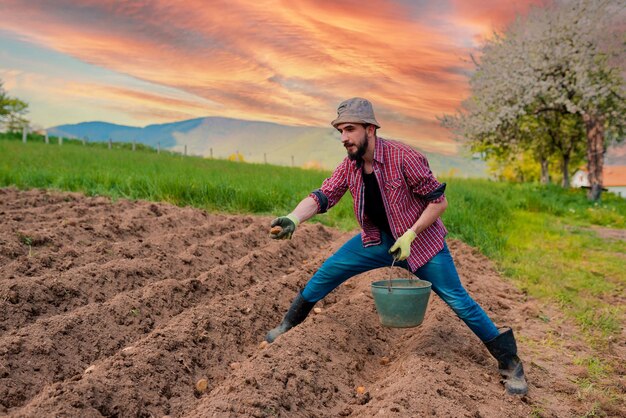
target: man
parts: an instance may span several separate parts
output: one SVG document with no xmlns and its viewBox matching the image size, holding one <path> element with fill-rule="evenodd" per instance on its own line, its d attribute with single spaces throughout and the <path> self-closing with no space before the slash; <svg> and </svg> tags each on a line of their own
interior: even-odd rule
<svg viewBox="0 0 626 418">
<path fill-rule="evenodd" d="M 341 139 L 348 155 L 321 187 L 300 202 L 291 214 L 271 221 L 273 239 L 290 239 L 299 224 L 319 213 L 324 213 L 338 202 L 348 189 L 354 198 L 354 210 L 362 231 L 347 242 L 323 264 L 296 297 L 281 323 L 267 334 L 266 340 L 271 343 L 279 336 L 304 320 L 316 303 L 350 277 L 374 269 L 391 265 L 394 257 L 399 261 L 396 265 L 406 268 L 421 279 L 431 282 L 433 291 L 442 298 L 481 340 L 497 360 L 508 392 L 512 394 L 526 394 L 527 390 L 522 363 L 517 354 L 516 343 L 511 329 L 507 328 L 501 333 L 484 311 L 469 295 L 462 285 L 445 241 L 447 232 L 440 217 L 448 205 L 444 193 L 446 185 L 438 182 L 433 175 L 424 156 L 406 145 L 377 137 L 378 124 L 371 103 L 364 98 L 352 98 L 341 103 L 337 110 L 338 116 L 331 124 L 341 133 Z"/>
</svg>

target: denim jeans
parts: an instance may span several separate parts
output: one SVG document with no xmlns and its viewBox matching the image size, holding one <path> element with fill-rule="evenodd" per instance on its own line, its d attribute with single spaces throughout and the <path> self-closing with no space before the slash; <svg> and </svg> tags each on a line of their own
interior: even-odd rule
<svg viewBox="0 0 626 418">
<path fill-rule="evenodd" d="M 316 302 L 320 300 L 346 280 L 358 274 L 371 270 L 392 265 L 393 257 L 387 252 L 395 241 L 388 234 L 382 233 L 382 244 L 368 247 L 363 247 L 360 234 L 347 241 L 340 249 L 327 259 L 306 285 L 302 292 L 303 298 L 310 302 Z M 451 255 L 445 242 L 444 248 L 424 265 L 413 272 L 419 278 L 432 283 L 432 289 L 483 342 L 488 341 L 499 335 L 498 329 L 480 306 L 469 295 L 461 283 Z M 409 270 L 406 260 L 394 264 Z"/>
</svg>

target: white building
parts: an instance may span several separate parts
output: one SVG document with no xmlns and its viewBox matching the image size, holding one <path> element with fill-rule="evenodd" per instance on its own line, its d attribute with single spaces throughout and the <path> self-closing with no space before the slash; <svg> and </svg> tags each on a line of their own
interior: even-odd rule
<svg viewBox="0 0 626 418">
<path fill-rule="evenodd" d="M 626 166 L 605 166 L 603 172 L 603 187 L 609 191 L 623 198 L 626 198 Z M 589 187 L 588 172 L 583 169 L 578 169 L 571 179 L 571 186 L 575 188 Z"/>
</svg>

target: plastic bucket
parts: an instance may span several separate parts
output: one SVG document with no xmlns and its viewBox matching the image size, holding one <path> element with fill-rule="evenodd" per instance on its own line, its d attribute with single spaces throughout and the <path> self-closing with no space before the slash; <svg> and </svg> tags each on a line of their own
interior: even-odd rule
<svg viewBox="0 0 626 418">
<path fill-rule="evenodd" d="M 386 327 L 401 328 L 415 327 L 420 325 L 423 321 L 428 303 L 431 290 L 431 283 L 427 281 L 416 279 L 392 279 L 373 282 L 371 286 L 372 293 L 381 324 Z"/>
</svg>

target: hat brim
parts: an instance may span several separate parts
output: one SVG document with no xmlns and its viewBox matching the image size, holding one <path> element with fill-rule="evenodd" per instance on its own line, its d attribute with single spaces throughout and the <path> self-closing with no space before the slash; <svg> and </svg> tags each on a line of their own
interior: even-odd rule
<svg viewBox="0 0 626 418">
<path fill-rule="evenodd" d="M 375 126 L 380 129 L 380 126 L 376 120 L 367 118 L 368 119 L 360 118 L 355 116 L 345 115 L 341 115 L 336 119 L 331 122 L 331 125 L 336 128 L 339 125 L 345 123 L 371 124 Z"/>
</svg>

